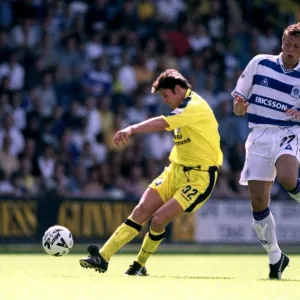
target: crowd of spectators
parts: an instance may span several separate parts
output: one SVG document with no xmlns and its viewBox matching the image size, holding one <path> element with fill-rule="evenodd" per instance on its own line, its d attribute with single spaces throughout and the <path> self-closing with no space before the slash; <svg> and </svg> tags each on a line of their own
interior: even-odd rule
<svg viewBox="0 0 300 300">
<path fill-rule="evenodd" d="M 127 146 L 119 148 L 113 144 L 114 133 L 123 127 L 169 111 L 158 96 L 151 94 L 151 83 L 161 71 L 167 68 L 176 68 L 186 76 L 195 90 L 210 104 L 219 122 L 222 145 L 225 157 L 214 196 L 222 198 L 247 197 L 246 190 L 238 185 L 238 178 L 243 165 L 245 153 L 244 143 L 249 131 L 246 117 L 237 118 L 232 115 L 232 100 L 230 93 L 243 69 L 250 59 L 258 53 L 276 54 L 280 52 L 282 29 L 298 19 L 296 1 L 286 0 L 282 6 L 281 1 L 193 0 L 97 0 L 93 1 L 31 0 L 1 0 L 0 8 L 0 194 L 11 194 L 19 196 L 30 196 L 51 192 L 70 197 L 102 197 L 109 196 L 115 199 L 124 197 L 139 198 L 147 186 L 163 169 L 168 162 L 168 154 L 173 145 L 171 133 L 165 132 L 135 136 Z M 274 194 L 278 194 L 280 188 L 275 185 Z"/>
</svg>

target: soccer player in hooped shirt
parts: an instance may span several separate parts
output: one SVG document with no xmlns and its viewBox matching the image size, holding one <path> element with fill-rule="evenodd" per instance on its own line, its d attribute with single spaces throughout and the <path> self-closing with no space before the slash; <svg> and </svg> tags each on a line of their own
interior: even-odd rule
<svg viewBox="0 0 300 300">
<path fill-rule="evenodd" d="M 276 176 L 281 185 L 287 190 L 291 197 L 300 202 L 300 182 L 298 175 L 300 156 L 300 52 L 300 22 L 289 26 L 284 30 L 282 41 L 282 52 L 278 55 L 257 55 L 250 62 L 240 77 L 232 94 L 234 98 L 234 113 L 239 116 L 248 113 L 249 126 L 252 130 L 246 142 L 246 159 L 240 180 L 240 184 L 247 185 L 250 195 L 253 214 L 253 227 L 256 232 L 261 243 L 268 253 L 270 266 L 269 279 L 281 279 L 282 273 L 288 264 L 290 259 L 281 251 L 278 245 L 275 230 L 275 222 L 269 207 L 271 187 Z"/>
<path fill-rule="evenodd" d="M 144 193 L 139 203 L 125 222 L 119 226 L 102 248 L 92 245 L 87 248 L 90 256 L 80 260 L 81 267 L 93 268 L 100 272 L 105 272 L 108 267 L 108 263 L 113 254 L 137 236 L 143 225 L 152 217 L 149 231 L 144 238 L 141 249 L 136 259 L 124 274 L 136 276 L 147 275 L 145 264 L 149 257 L 157 248 L 164 238 L 166 225 L 176 217 L 185 212 L 192 212 L 200 208 L 210 197 L 217 179 L 218 168 L 222 163 L 223 157 L 220 147 L 220 139 L 217 122 L 213 113 L 207 102 L 194 92 L 186 79 L 177 71 L 173 69 L 169 69 L 159 75 L 152 87 L 152 93 L 159 93 L 165 103 L 169 105 L 173 110 L 169 115 L 152 118 L 119 131 L 115 135 L 114 140 L 117 145 L 127 143 L 131 135 L 165 130 L 174 132 L 174 146 L 169 157 L 171 162 L 157 178 L 152 182 Z"/>
</svg>

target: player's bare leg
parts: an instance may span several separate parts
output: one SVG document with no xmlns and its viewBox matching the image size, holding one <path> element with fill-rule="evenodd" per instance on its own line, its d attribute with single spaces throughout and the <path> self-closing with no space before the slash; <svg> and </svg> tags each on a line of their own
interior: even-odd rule
<svg viewBox="0 0 300 300">
<path fill-rule="evenodd" d="M 142 224 L 143 224 L 149 220 L 160 207 L 164 205 L 164 203 L 161 198 L 158 192 L 152 188 L 148 188 L 143 195 L 139 203 L 134 209 L 132 213 L 129 217 L 131 219 L 137 223 Z"/>
<path fill-rule="evenodd" d="M 126 275 L 137 276 L 146 275 L 146 271 L 145 266 L 146 262 L 150 256 L 154 253 L 162 241 L 164 237 L 165 233 L 165 227 L 176 217 L 183 213 L 183 209 L 175 199 L 171 199 L 162 206 L 162 207 L 155 212 L 152 218 L 150 227 L 149 231 L 145 236 L 141 249 L 136 259 L 134 262 L 125 273 Z"/>
<path fill-rule="evenodd" d="M 276 162 L 277 178 L 280 183 L 296 201 L 300 202 L 300 180 L 298 177 L 299 163 L 296 157 L 292 155 L 284 154 L 279 157 Z"/>
<path fill-rule="evenodd" d="M 285 268 L 288 264 L 289 260 L 287 256 L 283 254 L 278 245 L 276 236 L 275 227 L 275 222 L 272 214 L 269 208 L 271 187 L 272 187 L 272 182 L 251 180 L 248 184 L 253 214 L 253 221 L 252 225 L 258 236 L 260 240 L 262 245 L 266 250 L 268 254 L 270 263 L 270 268 L 269 279 L 281 279 L 281 275 Z"/>
<path fill-rule="evenodd" d="M 103 246 L 99 251 L 99 246 L 95 245 L 88 246 L 88 251 L 91 256 L 84 258 L 80 259 L 80 263 L 82 267 L 89 268 L 93 268 L 97 271 L 101 272 L 106 272 L 108 266 L 108 262 L 114 253 L 115 253 L 134 238 L 137 236 L 141 229 L 143 224 L 148 221 L 151 217 L 163 204 L 158 192 L 150 188 L 148 188 L 143 195 L 138 205 L 134 209 L 132 213 L 127 220 L 117 228 L 110 238 Z"/>
</svg>

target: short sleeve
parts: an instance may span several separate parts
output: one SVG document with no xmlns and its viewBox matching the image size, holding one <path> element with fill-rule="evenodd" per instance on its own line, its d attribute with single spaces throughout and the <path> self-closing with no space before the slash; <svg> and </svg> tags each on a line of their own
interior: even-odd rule
<svg viewBox="0 0 300 300">
<path fill-rule="evenodd" d="M 245 69 L 238 79 L 237 84 L 233 92 L 232 91 L 232 96 L 237 95 L 235 94 L 240 95 L 247 99 L 249 98 L 250 88 L 251 90 L 254 75 L 255 75 L 258 63 L 263 57 L 261 55 L 257 55 L 250 61 Z"/>
<path fill-rule="evenodd" d="M 200 106 L 198 105 L 196 106 L 188 106 L 185 108 L 177 108 L 170 113 L 170 114 L 162 116 L 165 121 L 170 125 L 166 129 L 167 131 L 171 131 L 179 127 L 188 126 L 190 126 L 197 122 L 201 120 L 202 117 L 206 114 L 206 110 Z"/>
</svg>

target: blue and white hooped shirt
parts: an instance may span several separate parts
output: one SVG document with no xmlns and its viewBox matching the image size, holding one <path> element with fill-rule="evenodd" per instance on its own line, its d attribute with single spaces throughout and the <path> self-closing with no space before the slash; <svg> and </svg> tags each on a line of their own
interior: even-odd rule
<svg viewBox="0 0 300 300">
<path fill-rule="evenodd" d="M 294 69 L 289 70 L 285 70 L 282 59 L 282 53 L 276 56 L 272 55 L 257 55 L 251 60 L 244 71 L 239 78 L 236 86 L 232 94 L 241 94 L 250 104 L 248 108 L 248 120 L 250 128 L 259 127 L 288 126 L 300 125 L 300 122 L 295 121 L 286 115 L 285 110 L 294 107 L 300 110 L 300 61 Z"/>
</svg>

